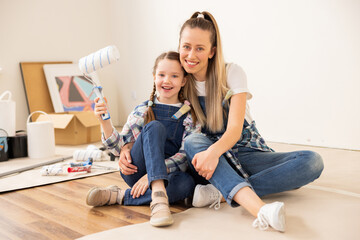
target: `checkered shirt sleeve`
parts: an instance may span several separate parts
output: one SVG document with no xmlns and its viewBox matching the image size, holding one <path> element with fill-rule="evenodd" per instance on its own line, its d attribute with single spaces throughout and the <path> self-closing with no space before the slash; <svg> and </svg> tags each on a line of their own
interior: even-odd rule
<svg viewBox="0 0 360 240">
<path fill-rule="evenodd" d="M 144 104 L 140 104 L 132 111 L 128 117 L 127 121 L 120 133 L 114 128 L 111 136 L 107 140 L 102 133 L 102 142 L 109 150 L 112 153 L 116 156 L 120 155 L 121 148 L 126 144 L 131 142 L 135 142 L 140 134 L 145 123 L 145 118 L 147 111 L 148 107 Z"/>
</svg>

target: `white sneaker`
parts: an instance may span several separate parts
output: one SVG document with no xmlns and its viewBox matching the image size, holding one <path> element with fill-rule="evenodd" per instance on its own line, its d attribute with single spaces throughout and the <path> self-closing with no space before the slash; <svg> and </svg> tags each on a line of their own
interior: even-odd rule
<svg viewBox="0 0 360 240">
<path fill-rule="evenodd" d="M 215 207 L 213 208 L 216 210 L 220 209 L 220 204 L 222 197 L 222 193 L 211 184 L 206 184 L 208 185 L 198 185 L 195 187 L 192 205 L 195 207 L 204 207 L 210 205 L 209 208 Z"/>
<path fill-rule="evenodd" d="M 285 231 L 286 222 L 285 221 L 285 212 L 284 203 L 282 202 L 275 202 L 273 203 L 264 205 L 264 206 L 260 208 L 257 219 L 253 221 L 253 226 L 254 228 L 259 227 L 260 230 L 266 230 L 269 226 L 269 225 L 273 228 L 278 231 L 283 232 Z"/>
</svg>

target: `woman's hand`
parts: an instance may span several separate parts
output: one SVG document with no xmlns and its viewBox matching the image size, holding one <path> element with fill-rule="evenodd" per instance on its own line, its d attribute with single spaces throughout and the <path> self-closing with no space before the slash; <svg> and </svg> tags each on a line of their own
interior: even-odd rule
<svg viewBox="0 0 360 240">
<path fill-rule="evenodd" d="M 132 198 L 137 198 L 141 196 L 142 195 L 144 195 L 149 186 L 148 182 L 148 178 L 146 173 L 145 175 L 138 180 L 134 185 L 131 190 L 131 192 L 130 194 L 134 197 Z"/>
<path fill-rule="evenodd" d="M 227 129 L 219 140 L 213 144 L 205 151 L 199 153 L 194 156 L 192 163 L 199 175 L 203 176 L 207 181 L 211 178 L 218 164 L 220 156 L 228 150 L 232 148 L 239 139 L 240 139 L 242 131 L 245 115 L 246 101 L 247 93 L 234 94 L 231 98 L 230 107 L 228 119 Z"/>
<path fill-rule="evenodd" d="M 203 151 L 196 154 L 193 159 L 192 162 L 193 165 L 198 174 L 205 178 L 207 180 L 209 180 L 212 176 L 218 164 L 219 160 L 219 156 L 213 152 L 209 149 L 205 150 L 207 151 Z"/>
<path fill-rule="evenodd" d="M 124 145 L 121 150 L 118 164 L 120 168 L 121 173 L 125 175 L 131 175 L 137 172 L 137 168 L 135 165 L 131 164 L 132 161 L 130 152 L 134 143 L 129 143 L 125 145 Z"/>
</svg>

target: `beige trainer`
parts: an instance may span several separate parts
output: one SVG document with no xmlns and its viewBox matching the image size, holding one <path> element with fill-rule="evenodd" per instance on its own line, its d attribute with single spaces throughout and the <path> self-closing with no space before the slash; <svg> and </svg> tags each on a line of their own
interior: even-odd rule
<svg viewBox="0 0 360 240">
<path fill-rule="evenodd" d="M 121 204 L 124 196 L 123 192 L 119 187 L 115 185 L 112 185 L 104 188 L 98 187 L 94 187 L 89 190 L 87 194 L 86 201 L 87 205 L 94 206 L 100 206 L 117 204 Z"/>
<path fill-rule="evenodd" d="M 174 223 L 169 207 L 168 199 L 165 193 L 161 191 L 158 192 L 154 192 L 153 194 L 153 198 L 151 203 L 150 206 L 152 212 L 151 213 L 150 224 L 157 227 L 168 226 Z"/>
</svg>

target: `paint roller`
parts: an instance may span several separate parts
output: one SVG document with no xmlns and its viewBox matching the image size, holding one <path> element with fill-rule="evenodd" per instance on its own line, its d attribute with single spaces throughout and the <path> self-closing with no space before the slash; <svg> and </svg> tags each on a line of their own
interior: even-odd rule
<svg viewBox="0 0 360 240">
<path fill-rule="evenodd" d="M 93 161 L 98 161 L 107 160 L 108 158 L 104 152 L 103 153 L 104 148 L 98 148 L 94 145 L 90 145 L 84 150 L 75 150 L 73 154 L 73 159 L 76 161 L 85 161 L 92 157 Z"/>
<path fill-rule="evenodd" d="M 99 97 L 99 102 L 105 102 L 102 93 L 102 87 L 98 85 L 87 75 L 98 70 L 119 60 L 119 51 L 115 45 L 111 45 L 101 49 L 84 57 L 80 59 L 78 65 L 80 70 L 84 75 L 85 78 L 90 81 L 94 85 L 93 90 L 97 97 Z M 101 116 L 103 120 L 110 119 L 110 114 L 107 112 Z"/>
</svg>

